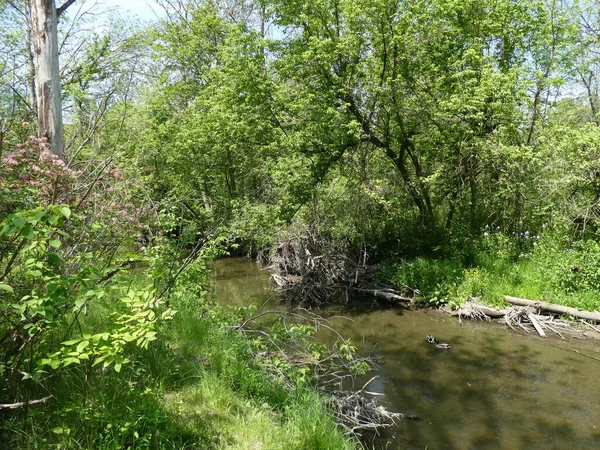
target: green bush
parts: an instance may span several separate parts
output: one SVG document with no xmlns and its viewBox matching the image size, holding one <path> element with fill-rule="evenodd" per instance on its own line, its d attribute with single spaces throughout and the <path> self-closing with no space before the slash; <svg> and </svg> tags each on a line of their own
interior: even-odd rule
<svg viewBox="0 0 600 450">
<path fill-rule="evenodd" d="M 425 301 L 431 304 L 440 304 L 446 302 L 449 288 L 460 280 L 462 267 L 459 261 L 451 259 L 432 259 L 421 257 L 410 261 L 390 265 L 384 268 L 380 275 L 380 279 L 390 282 L 397 288 L 402 291 L 409 293 L 416 293 L 418 299 Z"/>
</svg>

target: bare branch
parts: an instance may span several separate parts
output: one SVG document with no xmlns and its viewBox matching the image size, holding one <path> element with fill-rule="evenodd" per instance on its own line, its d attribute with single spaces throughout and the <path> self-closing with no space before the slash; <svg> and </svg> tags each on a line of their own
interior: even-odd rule
<svg viewBox="0 0 600 450">
<path fill-rule="evenodd" d="M 21 407 L 44 403 L 53 397 L 53 395 L 49 395 L 49 396 L 39 399 L 30 401 L 19 402 L 10 404 L 0 404 L 0 409 L 16 409 Z"/>
<path fill-rule="evenodd" d="M 28 15 L 21 9 L 11 0 L 6 0 L 9 5 L 11 6 L 20 14 L 26 19 L 27 19 Z"/>
<path fill-rule="evenodd" d="M 73 4 L 76 0 L 67 0 L 65 3 L 58 8 L 57 9 L 57 17 L 61 17 L 60 16 L 67 8 Z"/>
</svg>

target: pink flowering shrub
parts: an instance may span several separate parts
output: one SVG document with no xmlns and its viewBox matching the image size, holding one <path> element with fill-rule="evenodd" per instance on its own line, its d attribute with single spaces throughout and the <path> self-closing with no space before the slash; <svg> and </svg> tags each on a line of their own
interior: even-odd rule
<svg viewBox="0 0 600 450">
<path fill-rule="evenodd" d="M 124 243 L 133 241 L 149 234 L 149 222 L 154 212 L 153 208 L 144 204 L 143 190 L 138 179 L 125 175 L 119 167 L 101 163 L 90 170 L 73 170 L 49 151 L 49 145 L 46 139 L 30 136 L 25 143 L 17 145 L 14 151 L 5 152 L 0 161 L 0 221 L 13 212 L 32 209 L 53 204 L 67 204 L 74 213 L 71 219 L 71 239 L 90 251 L 94 246 L 110 252 Z"/>
<path fill-rule="evenodd" d="M 50 153 L 48 140 L 31 136 L 26 142 L 18 145 L 15 151 L 5 153 L 0 161 L 0 220 L 12 211 L 36 208 L 40 206 L 46 206 L 52 203 L 71 204 L 74 199 L 74 192 L 78 173 L 66 167 L 63 161 Z"/>
</svg>

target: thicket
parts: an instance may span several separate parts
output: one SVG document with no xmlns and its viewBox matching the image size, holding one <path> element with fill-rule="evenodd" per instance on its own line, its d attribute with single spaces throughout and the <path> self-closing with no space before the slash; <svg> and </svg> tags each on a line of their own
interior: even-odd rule
<svg viewBox="0 0 600 450">
<path fill-rule="evenodd" d="M 97 27 L 95 15 L 63 17 L 59 26 L 67 145 L 64 161 L 47 155 L 47 142 L 35 137 L 34 96 L 29 62 L 33 54 L 23 10 L 0 0 L 0 331 L 3 404 L 18 404 L 0 412 L 12 428 L 11 442 L 117 447 L 162 442 L 183 445 L 188 436 L 204 436 L 206 445 L 233 446 L 242 432 L 227 420 L 239 413 L 263 428 L 278 422 L 274 434 L 296 436 L 295 408 L 310 403 L 324 428 L 314 430 L 313 439 L 339 439 L 326 412 L 308 391 L 288 391 L 261 386 L 245 341 L 219 329 L 228 318 L 192 319 L 194 307 L 205 312 L 206 272 L 191 263 L 216 254 L 215 247 L 262 257 L 290 230 L 305 229 L 322 238 L 312 248 L 337 250 L 338 267 L 382 266 L 379 278 L 431 304 L 458 305 L 472 296 L 497 305 L 505 294 L 587 308 L 599 308 L 600 137 L 598 111 L 598 3 L 587 2 L 443 0 L 434 2 L 333 0 L 291 1 L 176 1 L 163 3 L 166 16 L 152 27 L 128 24 L 114 17 Z M 212 384 L 229 416 L 214 419 L 202 405 Z M 190 418 L 185 431 L 174 417 L 192 418 L 196 413 L 229 432 L 220 437 Z M 196 402 L 175 408 L 184 384 Z M 280 409 L 258 408 L 263 400 L 276 397 Z M 204 352 L 184 354 L 187 338 Z M 165 374 L 162 362 L 169 360 L 176 374 Z M 189 326 L 198 321 L 197 341 Z M 149 275 L 137 275 L 148 264 Z M 165 429 L 166 438 L 151 433 Z"/>
<path fill-rule="evenodd" d="M 291 228 L 304 227 L 329 237 L 322 247 L 347 248 L 347 256 L 368 254 L 368 263 L 396 264 L 396 284 L 420 290 L 429 301 L 457 304 L 474 295 L 496 303 L 501 291 L 593 307 L 593 269 L 577 269 L 593 264 L 598 232 L 599 172 L 597 21 L 598 6 L 591 2 L 498 1 L 488 5 L 481 2 L 365 2 L 324 0 L 310 3 L 278 1 L 268 3 L 238 2 L 222 9 L 221 4 L 180 2 L 167 9 L 167 19 L 158 27 L 148 48 L 163 65 L 136 113 L 139 143 L 132 145 L 154 194 L 172 198 L 182 230 L 205 230 L 215 223 L 227 225 L 230 240 L 245 254 L 264 254 Z"/>
<path fill-rule="evenodd" d="M 168 237 L 171 224 L 168 213 L 146 207 L 135 193 L 139 182 L 112 166 L 88 184 L 90 179 L 49 154 L 45 140 L 31 137 L 26 143 L 6 150 L 0 163 L 0 250 L 0 378 L 1 441 L 10 448 L 252 448 L 353 448 L 353 443 L 343 436 L 326 401 L 311 386 L 307 369 L 256 356 L 276 348 L 274 339 L 251 339 L 237 331 L 239 323 L 248 319 L 248 311 L 225 311 L 210 301 L 207 263 L 223 250 L 218 235 L 206 239 L 192 251 L 183 243 Z M 310 326 L 278 329 L 277 345 L 289 345 L 310 335 Z M 151 246 L 143 239 L 152 233 Z"/>
</svg>

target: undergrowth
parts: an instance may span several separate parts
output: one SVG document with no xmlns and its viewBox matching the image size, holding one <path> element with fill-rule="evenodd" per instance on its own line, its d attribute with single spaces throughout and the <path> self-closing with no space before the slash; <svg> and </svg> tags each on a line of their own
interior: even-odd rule
<svg viewBox="0 0 600 450">
<path fill-rule="evenodd" d="M 424 304 L 434 306 L 446 305 L 456 309 L 473 297 L 490 306 L 503 307 L 505 295 L 549 302 L 586 310 L 600 309 L 600 293 L 596 290 L 600 283 L 600 245 L 596 239 L 570 239 L 564 229 L 551 229 L 537 236 L 526 232 L 516 236 L 508 236 L 500 232 L 484 234 L 475 247 L 475 254 L 469 265 L 461 258 L 445 258 L 439 259 L 422 257 L 385 266 L 380 275 L 382 279 L 409 293 L 416 293 L 417 300 Z"/>
<path fill-rule="evenodd" d="M 130 361 L 117 372 L 111 367 L 97 371 L 87 370 L 85 365 L 72 367 L 55 377 L 54 382 L 47 385 L 54 395 L 48 402 L 3 416 L 4 426 L 0 434 L 6 448 L 23 449 L 65 448 L 110 449 L 350 449 L 355 445 L 341 434 L 330 412 L 317 392 L 301 382 L 291 388 L 269 376 L 254 355 L 252 341 L 239 333 L 232 326 L 240 317 L 207 302 L 203 262 L 199 264 L 195 271 L 202 276 L 197 283 L 191 283 L 193 276 L 188 275 L 170 298 L 172 307 L 179 310 L 173 320 L 161 324 L 156 340 L 146 348 L 135 346 L 127 347 L 125 355 Z M 107 317 L 101 308 L 91 311 L 83 321 L 87 326 L 100 328 Z M 127 274 L 136 278 L 120 281 L 132 285 L 140 283 L 145 277 Z"/>
</svg>

